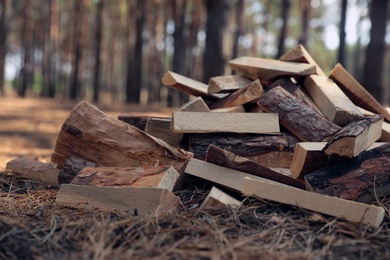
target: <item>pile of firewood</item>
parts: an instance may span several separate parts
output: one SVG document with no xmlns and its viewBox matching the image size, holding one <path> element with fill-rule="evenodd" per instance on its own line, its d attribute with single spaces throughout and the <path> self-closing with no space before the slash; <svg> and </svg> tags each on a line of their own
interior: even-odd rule
<svg viewBox="0 0 390 260">
<path fill-rule="evenodd" d="M 240 193 L 289 204 L 356 222 L 379 226 L 384 218 L 385 208 L 369 204 L 390 193 L 390 134 L 389 129 L 390 115 L 339 63 L 327 76 L 301 45 L 276 60 L 248 57 L 240 57 L 229 62 L 230 67 L 240 74 L 211 78 L 208 85 L 169 71 L 163 76 L 162 83 L 167 86 L 197 97 L 166 118 L 119 115 L 118 119 L 112 118 L 84 100 L 70 112 L 59 133 L 50 164 L 19 158 L 9 162 L 6 167 L 14 172 L 60 186 L 56 203 L 75 207 L 125 210 L 136 215 L 155 215 L 173 210 L 180 205 L 180 199 L 171 192 L 179 189 L 189 175 L 199 177 L 216 185 Z M 214 187 L 201 207 L 219 204 L 240 206 L 240 202 Z"/>
</svg>

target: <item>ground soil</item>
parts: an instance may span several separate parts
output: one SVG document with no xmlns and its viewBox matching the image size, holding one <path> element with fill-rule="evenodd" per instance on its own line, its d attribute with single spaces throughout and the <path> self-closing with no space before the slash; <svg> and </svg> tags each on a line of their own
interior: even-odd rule
<svg viewBox="0 0 390 260">
<path fill-rule="evenodd" d="M 20 178 L 4 170 L 7 161 L 20 156 L 48 161 L 61 125 L 76 103 L 54 100 L 3 98 L 0 102 L 0 259 L 197 259 L 386 259 L 390 259 L 390 221 L 389 217 L 390 199 L 384 198 L 372 203 L 383 206 L 386 210 L 386 216 L 382 226 L 376 228 L 349 222 L 291 206 L 251 198 L 247 198 L 239 209 L 231 208 L 198 209 L 210 186 L 201 182 L 190 182 L 181 190 L 176 193 L 181 198 L 183 206 L 177 213 L 157 218 L 143 218 L 124 212 L 85 211 L 55 205 L 55 198 L 59 188 L 44 185 L 40 183 Z M 119 114 L 168 115 L 173 111 L 159 107 L 123 106 L 119 105 L 109 106 L 99 105 L 100 109 L 115 117 Z"/>
</svg>

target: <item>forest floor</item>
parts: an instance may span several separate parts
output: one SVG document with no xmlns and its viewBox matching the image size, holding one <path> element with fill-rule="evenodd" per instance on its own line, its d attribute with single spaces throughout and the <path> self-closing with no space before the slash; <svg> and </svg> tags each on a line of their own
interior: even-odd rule
<svg viewBox="0 0 390 260">
<path fill-rule="evenodd" d="M 386 210 L 385 220 L 379 228 L 356 224 L 291 206 L 250 198 L 246 199 L 243 206 L 238 209 L 232 208 L 198 209 L 209 187 L 201 182 L 196 185 L 188 184 L 176 194 L 182 199 L 183 206 L 178 213 L 154 218 L 145 218 L 133 216 L 125 212 L 85 211 L 68 207 L 55 206 L 55 197 L 59 189 L 12 175 L 4 169 L 7 161 L 22 156 L 43 161 L 49 161 L 57 135 L 64 120 L 76 103 L 39 99 L 0 98 L 0 259 L 190 259 L 342 259 L 390 259 L 390 197 L 374 203 L 384 206 Z M 98 106 L 101 110 L 115 117 L 119 114 L 157 115 L 168 115 L 171 110 L 154 107 L 118 106 Z"/>
</svg>

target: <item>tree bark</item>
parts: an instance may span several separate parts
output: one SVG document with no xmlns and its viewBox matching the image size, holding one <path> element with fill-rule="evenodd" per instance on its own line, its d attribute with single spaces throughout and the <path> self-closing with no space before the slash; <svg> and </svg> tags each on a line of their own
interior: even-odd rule
<svg viewBox="0 0 390 260">
<path fill-rule="evenodd" d="M 238 57 L 239 49 L 239 37 L 243 34 L 245 22 L 245 0 L 238 0 L 236 4 L 236 29 L 234 34 L 233 45 L 232 57 L 236 58 Z"/>
<path fill-rule="evenodd" d="M 278 44 L 278 51 L 276 56 L 276 60 L 277 59 L 282 56 L 285 52 L 285 45 L 284 43 L 287 36 L 288 27 L 289 13 L 291 5 L 290 1 L 288 0 L 282 0 L 282 10 L 281 17 L 283 21 L 283 23 L 280 32 Z"/>
<path fill-rule="evenodd" d="M 307 48 L 307 43 L 309 32 L 309 24 L 311 5 L 311 0 L 300 0 L 301 18 L 302 27 L 301 28 L 301 34 L 298 43 L 303 45 L 303 46 Z"/>
<path fill-rule="evenodd" d="M 93 90 L 93 100 L 94 102 L 98 102 L 100 97 L 100 84 L 99 79 L 101 64 L 101 60 L 100 56 L 101 52 L 102 30 L 102 18 L 104 6 L 104 0 L 100 0 L 97 4 L 96 15 L 95 44 L 95 62 L 94 69 Z"/>
<path fill-rule="evenodd" d="M 0 17 L 0 36 L 1 34 L 0 41 L 0 96 L 4 96 L 5 92 L 4 91 L 4 78 L 5 60 L 7 49 L 8 25 L 9 21 L 10 4 L 10 0 L 1 0 L 0 3 L 1 8 Z"/>
<path fill-rule="evenodd" d="M 347 7 L 348 1 L 346 0 L 342 0 L 341 5 L 341 17 L 339 29 L 339 42 L 338 59 L 338 63 L 339 63 L 345 66 L 345 42 L 346 34 L 345 30 L 346 20 Z"/>
</svg>

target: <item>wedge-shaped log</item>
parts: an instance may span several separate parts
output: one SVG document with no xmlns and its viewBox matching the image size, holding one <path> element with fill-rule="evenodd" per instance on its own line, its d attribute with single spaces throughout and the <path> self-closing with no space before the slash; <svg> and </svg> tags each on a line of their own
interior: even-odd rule
<svg viewBox="0 0 390 260">
<path fill-rule="evenodd" d="M 274 113 L 220 113 L 190 112 L 182 112 L 178 111 L 173 113 L 171 129 L 175 132 L 180 133 L 198 133 L 221 132 L 244 133 L 254 133 L 265 134 L 276 133 L 280 132 L 278 118 L 278 114 Z"/>
<path fill-rule="evenodd" d="M 151 216 L 153 217 L 166 214 L 176 210 L 180 205 L 180 199 L 172 193 L 165 189 L 158 188 L 138 187 L 123 187 L 95 186 L 66 184 L 62 184 L 56 198 L 56 205 L 69 206 L 83 209 L 94 210 L 97 208 L 103 210 L 109 210 L 126 211 L 133 215 L 146 216 Z"/>
<path fill-rule="evenodd" d="M 390 142 L 390 123 L 383 121 L 382 126 L 382 132 L 381 136 L 379 140 L 381 142 Z M 372 112 L 360 107 L 358 107 L 358 108 L 362 114 L 366 117 L 372 116 L 376 114 Z"/>
<path fill-rule="evenodd" d="M 56 144 L 51 159 L 52 162 L 58 164 L 58 168 L 62 168 L 69 157 L 74 156 L 104 166 L 116 167 L 161 165 L 171 165 L 180 173 L 185 164 L 190 156 L 190 154 L 180 149 L 172 147 L 165 142 L 142 131 L 137 128 L 111 117 L 99 110 L 94 106 L 83 100 L 73 109 L 63 124 L 58 136 Z"/>
<path fill-rule="evenodd" d="M 257 180 L 249 178 L 245 178 L 243 182 L 243 188 L 242 192 L 247 195 L 254 196 L 262 199 L 266 199 L 318 212 L 357 223 L 367 224 L 378 228 L 384 219 L 385 212 L 384 208 L 378 206 L 365 204 L 310 192 L 298 189 L 278 183 L 265 180 Z"/>
<path fill-rule="evenodd" d="M 257 79 L 246 86 L 242 88 L 241 88 L 227 96 L 217 101 L 210 105 L 210 108 L 213 109 L 231 107 L 243 105 L 247 103 L 257 99 L 261 97 L 261 96 L 264 92 L 263 88 L 259 80 Z"/>
<path fill-rule="evenodd" d="M 147 122 L 145 129 L 145 132 L 151 135 L 164 141 L 170 145 L 174 147 L 180 146 L 180 142 L 183 136 L 183 134 L 179 133 L 174 133 L 171 129 L 170 127 L 171 123 L 171 118 L 158 118 L 150 117 Z"/>
<path fill-rule="evenodd" d="M 137 187 L 148 187 L 161 188 L 173 191 L 175 185 L 179 177 L 179 173 L 170 166 L 163 165 L 161 166 L 127 167 L 87 167 L 81 170 L 69 184 L 82 185 L 100 186 Z"/>
<path fill-rule="evenodd" d="M 334 154 L 351 158 L 357 156 L 366 149 L 373 144 L 381 137 L 382 131 L 383 115 L 374 115 L 376 116 L 367 117 L 351 123 L 346 126 L 337 132 L 327 144 L 324 148 L 324 152 L 329 155 Z"/>
<path fill-rule="evenodd" d="M 337 64 L 330 73 L 329 78 L 335 81 L 345 94 L 357 105 L 368 110 L 377 114 L 381 114 L 385 117 L 386 121 L 390 122 L 390 114 L 370 93 L 349 73 L 341 64 Z"/>
<path fill-rule="evenodd" d="M 283 132 L 276 135 L 238 134 L 227 133 L 193 134 L 189 134 L 189 151 L 193 153 L 195 158 L 205 161 L 207 148 L 211 145 L 214 145 L 225 150 L 233 152 L 238 155 L 249 159 L 266 167 L 283 167 L 287 168 L 290 166 L 293 154 L 293 149 L 300 140 L 288 132 Z"/>
<path fill-rule="evenodd" d="M 241 202 L 229 195 L 214 186 L 212 188 L 203 202 L 200 207 L 201 208 L 210 208 L 214 209 L 220 207 L 232 206 L 237 208 L 241 206 Z"/>
<path fill-rule="evenodd" d="M 316 74 L 323 76 L 327 76 L 324 72 L 313 58 L 304 47 L 301 43 L 297 47 L 288 52 L 279 58 L 279 60 L 283 61 L 287 61 L 303 63 L 307 63 L 313 65 L 315 65 L 316 69 Z"/>
<path fill-rule="evenodd" d="M 316 73 L 316 66 L 305 63 L 301 63 L 289 62 L 267 59 L 243 56 L 239 58 L 229 61 L 230 68 L 243 74 L 249 78 L 254 80 L 259 78 L 267 81 L 274 80 L 280 77 L 285 76 L 305 76 Z"/>
<path fill-rule="evenodd" d="M 57 169 L 55 164 L 50 163 L 46 163 L 31 159 L 20 157 L 10 161 L 6 165 L 6 169 L 12 171 L 17 174 L 25 178 L 34 180 L 38 180 L 51 185 L 58 186 L 58 175 L 61 169 Z"/>
<path fill-rule="evenodd" d="M 179 110 L 179 111 L 186 112 L 210 112 L 210 110 L 209 108 L 202 98 L 203 97 L 197 97 L 197 98 L 188 102 L 182 106 Z"/>
<path fill-rule="evenodd" d="M 206 161 L 226 167 L 244 172 L 268 179 L 272 180 L 292 186 L 302 189 L 306 189 L 303 180 L 298 180 L 291 177 L 278 172 L 272 170 L 246 158 L 237 155 L 231 152 L 222 149 L 212 145 L 208 149 L 206 157 Z"/>
<path fill-rule="evenodd" d="M 226 76 L 219 76 L 210 78 L 209 82 L 208 83 L 208 93 L 212 94 L 213 93 L 228 93 L 233 92 L 250 84 L 253 81 L 242 75 L 228 75 Z"/>
<path fill-rule="evenodd" d="M 314 192 L 363 202 L 367 202 L 378 199 L 389 194 L 390 194 L 390 143 L 386 144 L 365 152 L 359 156 L 336 164 L 331 165 L 306 175 L 305 180 L 307 189 Z"/>
<path fill-rule="evenodd" d="M 327 118 L 333 122 L 339 125 L 343 126 L 360 118 L 363 116 L 359 110 L 337 85 L 334 81 L 323 76 L 315 75 L 307 76 L 304 82 L 304 86 L 318 107 Z"/>
<path fill-rule="evenodd" d="M 325 140 L 330 137 L 342 127 L 335 124 L 306 104 L 292 95 L 281 87 L 278 86 L 266 92 L 258 101 L 257 104 L 267 111 L 279 114 L 280 123 L 296 136 L 302 141 L 313 142 Z"/>
</svg>

